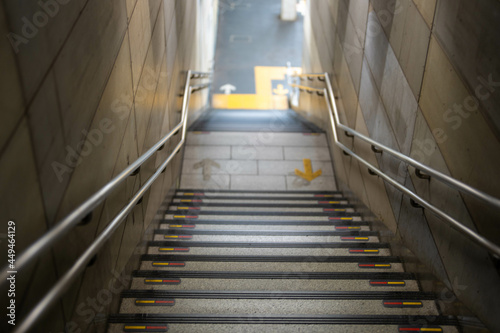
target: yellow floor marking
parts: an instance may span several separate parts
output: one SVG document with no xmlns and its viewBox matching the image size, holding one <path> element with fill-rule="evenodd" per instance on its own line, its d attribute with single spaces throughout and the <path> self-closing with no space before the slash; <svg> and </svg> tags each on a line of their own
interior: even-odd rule
<svg viewBox="0 0 500 333">
<path fill-rule="evenodd" d="M 220 109 L 240 109 L 263 110 L 288 110 L 288 105 L 287 94 L 288 90 L 284 88 L 283 84 L 279 84 L 277 88 L 273 90 L 272 85 L 273 80 L 280 80 L 284 81 L 287 70 L 287 67 L 255 66 L 254 69 L 255 82 L 256 86 L 255 88 L 256 94 L 213 94 L 213 108 Z M 301 68 L 293 66 L 292 70 L 300 74 Z"/>
<path fill-rule="evenodd" d="M 146 327 L 144 326 L 125 326 L 125 329 L 146 329 Z"/>
<path fill-rule="evenodd" d="M 312 170 L 312 164 L 310 159 L 303 159 L 304 169 L 305 171 L 303 172 L 297 169 L 295 169 L 295 174 L 300 177 L 306 180 L 311 181 L 316 178 L 320 176 L 322 174 L 322 170 L 320 169 L 314 172 Z"/>
</svg>

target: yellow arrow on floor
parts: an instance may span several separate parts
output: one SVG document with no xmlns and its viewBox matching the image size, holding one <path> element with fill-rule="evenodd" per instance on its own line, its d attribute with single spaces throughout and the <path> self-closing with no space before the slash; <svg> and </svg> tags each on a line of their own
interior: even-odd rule
<svg viewBox="0 0 500 333">
<path fill-rule="evenodd" d="M 297 169 L 295 169 L 295 174 L 300 177 L 308 181 L 312 181 L 314 179 L 318 177 L 322 174 L 322 170 L 320 169 L 314 172 L 312 171 L 312 167 L 311 160 L 309 159 L 303 159 L 304 168 L 304 172 L 301 171 Z"/>
</svg>

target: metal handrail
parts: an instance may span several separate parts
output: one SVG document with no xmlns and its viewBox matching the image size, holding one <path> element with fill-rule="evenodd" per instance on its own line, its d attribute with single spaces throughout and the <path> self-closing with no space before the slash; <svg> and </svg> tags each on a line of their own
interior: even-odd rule
<svg viewBox="0 0 500 333">
<path fill-rule="evenodd" d="M 28 331 L 33 325 L 67 289 L 79 273 L 84 270 L 87 264 L 119 226 L 158 177 L 165 169 L 184 144 L 187 125 L 189 101 L 192 93 L 208 87 L 210 83 L 201 84 L 191 87 L 191 79 L 208 78 L 212 73 L 193 72 L 189 70 L 186 78 L 180 122 L 164 137 L 151 148 L 117 176 L 110 181 L 93 195 L 62 220 L 54 227 L 36 241 L 21 254 L 16 261 L 18 271 L 23 269 L 28 263 L 42 255 L 44 251 L 80 222 L 82 218 L 90 212 L 108 196 L 128 176 L 136 170 L 157 151 L 174 135 L 182 128 L 182 138 L 168 157 L 132 198 L 126 206 L 122 209 L 76 261 L 72 266 L 56 283 L 34 308 L 25 316 L 20 324 L 16 326 L 14 333 L 20 333 Z M 2 275 L 9 270 L 3 270 L 0 283 L 7 281 Z"/>
<path fill-rule="evenodd" d="M 473 196 L 486 202 L 497 208 L 500 208 L 500 199 L 499 199 L 472 187 L 419 162 L 360 133 L 353 129 L 341 123 L 335 101 L 335 97 L 333 91 L 328 73 L 324 73 L 322 76 L 325 82 L 324 97 L 328 108 L 332 131 L 335 142 L 342 150 L 359 161 L 373 172 L 380 176 L 384 181 L 390 184 L 408 196 L 446 221 L 454 228 L 467 236 L 478 244 L 485 248 L 494 255 L 500 258 L 500 247 L 486 238 L 469 228 L 416 194 L 356 154 L 339 141 L 337 128 L 339 128 L 353 136 L 361 139 L 366 142 L 370 143 L 375 150 L 379 152 L 385 151 L 398 159 L 435 178 L 455 189 Z M 317 93 L 318 88 L 314 88 L 301 86 L 301 88 Z M 292 75 L 292 77 L 304 77 L 311 76 L 310 74 Z"/>
</svg>

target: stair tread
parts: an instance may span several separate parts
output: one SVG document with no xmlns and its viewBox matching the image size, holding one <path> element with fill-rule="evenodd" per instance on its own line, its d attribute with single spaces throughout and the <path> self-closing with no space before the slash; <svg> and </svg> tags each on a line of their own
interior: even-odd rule
<svg viewBox="0 0 500 333">
<path fill-rule="evenodd" d="M 215 277 L 210 279 L 204 278 L 189 277 L 161 276 L 137 277 L 133 278 L 131 288 L 136 289 L 169 290 L 191 290 L 199 288 L 206 290 L 249 291 L 267 291 L 271 292 L 280 291 L 358 291 L 419 291 L 419 287 L 416 280 L 407 278 L 402 279 L 406 285 L 390 286 L 380 286 L 374 287 L 369 284 L 369 278 L 348 279 L 349 277 L 333 279 L 307 279 L 306 275 L 294 274 L 292 272 L 288 274 L 280 274 L 288 278 L 282 278 L 276 275 L 269 277 L 261 276 L 257 275 L 255 279 L 251 278 L 224 278 L 224 276 Z M 145 283 L 145 280 L 152 281 L 161 280 L 164 279 L 178 279 L 182 282 L 179 284 L 157 284 Z M 165 271 L 153 271 L 161 273 Z"/>
<path fill-rule="evenodd" d="M 161 241 L 152 241 L 147 244 L 150 246 L 175 246 L 198 247 L 229 247 L 258 248 L 375 248 L 379 249 L 382 248 L 389 248 L 389 243 L 369 243 L 371 244 L 352 242 L 253 242 L 249 241 L 239 242 L 215 242 L 193 241 L 169 241 L 163 240 Z"/>
<path fill-rule="evenodd" d="M 304 236 L 295 236 L 291 235 L 287 236 L 277 236 L 273 235 L 263 236 L 241 235 L 192 235 L 179 233 L 170 235 L 154 234 L 154 241 L 160 241 L 170 239 L 177 239 L 172 237 L 188 236 L 192 241 L 223 242 L 235 242 L 239 241 L 244 242 L 297 242 L 324 242 L 328 241 L 333 242 L 341 242 L 341 236 L 324 235 L 312 236 L 302 235 Z M 360 244 L 365 243 L 375 244 L 380 242 L 378 236 L 367 236 L 368 240 L 363 239 L 359 241 Z M 347 237 L 355 237 L 353 236 L 344 236 Z M 359 236 L 360 238 L 365 236 Z"/>
<path fill-rule="evenodd" d="M 196 224 L 237 224 L 242 225 L 246 224 L 263 225 L 329 225 L 333 226 L 338 225 L 369 225 L 373 222 L 367 221 L 339 220 L 306 220 L 302 219 L 290 220 L 266 220 L 258 219 L 260 220 L 240 219 L 236 220 L 226 219 L 205 219 L 195 218 L 197 219 L 188 220 Z M 160 222 L 162 224 L 172 224 L 181 222 L 184 220 L 174 219 L 165 219 Z"/>
<path fill-rule="evenodd" d="M 201 333 L 212 332 L 225 333 L 244 332 L 251 333 L 255 332 L 294 333 L 304 333 L 304 325 L 300 324 L 168 324 L 169 332 L 184 333 Z M 384 324 L 375 325 L 363 324 L 365 325 L 347 324 L 328 325 L 326 324 L 319 325 L 307 324 L 307 333 L 327 333 L 336 332 L 351 333 L 398 332 L 398 325 L 382 325 Z M 124 324 L 110 324 L 108 333 L 122 333 Z M 458 329 L 454 326 L 442 326 L 442 333 L 459 333 Z"/>
<path fill-rule="evenodd" d="M 167 210 L 165 217 L 169 215 L 236 215 L 234 216 L 244 215 L 257 216 L 255 215 L 268 216 L 337 216 L 360 216 L 360 214 L 356 212 L 338 212 L 322 211 L 322 209 L 308 209 L 310 210 L 302 209 L 281 209 L 283 210 L 269 208 L 268 210 L 262 209 L 261 210 L 247 209 L 242 208 L 238 210 L 216 210 L 214 206 L 214 209 L 208 210 L 183 210 L 185 211 L 177 210 Z"/>
<path fill-rule="evenodd" d="M 239 314 L 205 314 L 197 313 L 195 314 L 148 314 L 148 316 L 143 316 L 140 314 L 118 314 L 109 316 L 109 323 L 115 323 L 119 322 L 126 323 L 135 323 L 139 322 L 158 323 L 229 323 L 295 323 L 326 324 L 330 323 L 345 324 L 377 324 L 410 325 L 419 322 L 427 323 L 431 319 L 433 325 L 458 325 L 457 319 L 452 316 L 432 316 L 432 318 L 420 315 L 339 315 L 331 314 L 283 315 L 261 314 L 250 314 L 244 317 Z"/>
<path fill-rule="evenodd" d="M 212 290 L 191 290 L 171 291 L 136 289 L 122 291 L 121 296 L 124 298 L 148 297 L 153 298 L 157 297 L 186 298 L 218 298 L 257 299 L 277 298 L 284 299 L 329 299 L 348 300 L 352 299 L 361 300 L 397 300 L 401 299 L 414 300 L 435 300 L 438 296 L 433 292 L 408 291 L 371 291 L 367 292 L 351 291 L 260 291 L 242 291 Z"/>
<path fill-rule="evenodd" d="M 324 248 L 320 247 L 316 248 L 274 248 L 270 247 L 266 248 L 254 247 L 200 247 L 180 246 L 176 245 L 168 246 L 153 246 L 149 245 L 148 254 L 170 254 L 174 253 L 180 256 L 185 254 L 228 255 L 301 255 L 314 256 L 329 255 L 333 256 L 338 255 L 366 255 L 387 256 L 391 255 L 390 250 L 385 248 L 375 249 L 379 252 L 354 253 L 350 253 L 348 248 Z M 181 249 L 182 252 L 171 250 L 172 249 Z M 161 251 L 160 249 L 165 249 Z"/>
<path fill-rule="evenodd" d="M 416 308 L 390 308 L 384 307 L 381 300 L 363 300 L 313 299 L 280 299 L 279 295 L 273 299 L 226 299 L 228 298 L 206 299 L 201 298 L 193 299 L 175 298 L 175 306 L 137 306 L 134 298 L 128 298 L 122 299 L 120 313 L 175 314 L 187 314 L 191 313 L 202 314 L 217 314 L 221 315 L 230 314 L 247 314 L 264 313 L 268 315 L 293 315 L 299 312 L 303 315 L 312 314 L 345 314 L 352 315 L 356 314 L 385 315 L 440 315 L 433 301 L 421 301 L 422 307 Z"/>
</svg>

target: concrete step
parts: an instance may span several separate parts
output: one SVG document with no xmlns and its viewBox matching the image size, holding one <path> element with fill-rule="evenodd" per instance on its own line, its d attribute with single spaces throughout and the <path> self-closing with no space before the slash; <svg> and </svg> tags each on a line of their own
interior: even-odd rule
<svg viewBox="0 0 500 333">
<path fill-rule="evenodd" d="M 169 224 L 161 224 L 159 229 L 164 230 L 250 230 L 289 231 L 314 230 L 315 231 L 370 231 L 370 226 L 348 225 L 343 225 L 335 226 L 331 224 L 329 225 L 318 226 L 312 225 L 300 225 L 302 226 L 294 225 L 256 225 L 236 224 L 230 225 L 208 224 L 186 223 L 180 223 L 173 221 Z"/>
<path fill-rule="evenodd" d="M 311 314 L 318 314 L 357 315 L 362 314 L 369 315 L 439 315 L 434 302 L 430 300 L 424 301 L 414 301 L 411 303 L 421 303 L 423 307 L 417 308 L 391 308 L 383 307 L 383 300 L 341 300 L 335 299 L 331 300 L 303 299 L 281 299 L 279 293 L 272 299 L 227 299 L 223 298 L 211 299 L 194 299 L 174 298 L 175 302 L 173 306 L 150 305 L 149 306 L 137 305 L 142 300 L 164 300 L 173 298 L 158 298 L 154 297 L 140 298 L 123 298 L 120 309 L 120 313 L 179 313 L 193 314 L 197 313 L 210 314 L 274 314 L 293 315 L 299 312 L 304 315 Z"/>
<path fill-rule="evenodd" d="M 410 273 L 385 271 L 381 272 L 372 271 L 340 272 L 291 271 L 287 272 L 273 271 L 217 271 L 213 270 L 193 271 L 180 269 L 162 270 L 145 269 L 133 272 L 132 289 L 179 290 L 194 290 L 263 291 L 386 291 L 419 291 L 415 275 Z"/>
<path fill-rule="evenodd" d="M 177 255 L 181 256 L 185 254 L 196 255 L 284 255 L 325 256 L 343 256 L 354 255 L 349 252 L 349 248 L 267 248 L 245 247 L 236 248 L 232 247 L 178 247 L 174 244 L 170 244 L 166 246 L 150 246 L 148 249 L 148 254 L 163 254 L 174 253 Z M 364 255 L 388 256 L 392 254 L 388 248 L 380 248 L 377 253 L 370 252 Z M 175 248 L 183 250 L 187 250 L 187 252 L 181 252 L 170 250 Z M 160 249 L 165 249 L 162 251 L 158 250 Z"/>
<path fill-rule="evenodd" d="M 214 215 L 212 214 L 208 215 L 191 212 L 188 213 L 184 212 L 177 214 L 177 212 L 172 212 L 164 215 L 164 220 L 190 221 L 201 220 L 210 220 L 233 221 L 242 220 L 249 221 L 247 220 L 262 221 L 330 221 L 334 222 L 345 221 L 361 221 L 361 216 L 338 216 L 335 214 L 325 214 L 317 215 L 313 214 L 295 215 L 243 215 Z"/>
<path fill-rule="evenodd" d="M 317 191 L 313 192 L 301 191 L 250 191 L 212 190 L 214 191 L 206 190 L 181 190 L 176 191 L 175 197 L 182 197 L 187 199 L 192 198 L 207 198 L 226 197 L 230 196 L 235 197 L 255 197 L 278 198 L 318 198 L 322 199 L 337 198 L 343 198 L 342 192 L 325 192 Z"/>
<path fill-rule="evenodd" d="M 404 279 L 405 285 L 387 285 L 371 286 L 369 283 L 370 278 L 362 279 L 346 279 L 324 280 L 306 280 L 307 274 L 297 273 L 282 277 L 296 277 L 296 279 L 226 279 L 222 278 L 216 279 L 194 278 L 167 278 L 163 279 L 176 279 L 180 280 L 180 284 L 154 284 L 146 283 L 146 281 L 163 281 L 162 278 L 153 277 L 149 278 L 141 277 L 134 277 L 132 281 L 131 289 L 166 290 L 195 290 L 199 289 L 208 290 L 247 291 L 349 291 L 420 291 L 416 280 Z"/>
<path fill-rule="evenodd" d="M 232 216 L 232 219 L 248 219 L 248 217 L 259 218 L 264 220 L 270 218 L 270 219 L 280 217 L 284 219 L 287 219 L 291 217 L 300 217 L 303 219 L 309 219 L 312 217 L 323 217 L 327 218 L 332 217 L 359 217 L 362 215 L 353 211 L 339 210 L 311 209 L 307 210 L 290 208 L 290 210 L 281 209 L 261 210 L 249 209 L 227 210 L 181 210 L 168 210 L 165 214 L 164 219 L 201 219 L 210 216 Z"/>
<path fill-rule="evenodd" d="M 201 313 L 185 314 L 151 314 L 147 315 L 141 314 L 123 314 L 110 316 L 108 321 L 112 324 L 126 324 L 130 325 L 145 324 L 168 325 L 172 332 L 172 325 L 179 324 L 173 328 L 185 332 L 193 332 L 181 327 L 186 324 L 191 325 L 190 329 L 202 327 L 210 332 L 218 329 L 221 324 L 230 326 L 235 333 L 235 325 L 243 324 L 247 327 L 252 324 L 269 325 L 269 329 L 264 332 L 274 331 L 273 327 L 280 327 L 278 325 L 300 325 L 307 328 L 310 333 L 309 325 L 319 324 L 324 325 L 332 325 L 331 331 L 339 331 L 340 325 L 349 325 L 346 331 L 341 332 L 359 332 L 359 330 L 354 331 L 349 329 L 358 327 L 354 325 L 366 325 L 371 328 L 371 332 L 391 332 L 393 328 L 395 332 L 404 332 L 403 324 L 405 328 L 413 328 L 425 326 L 435 328 L 432 332 L 443 332 L 442 326 L 446 327 L 452 327 L 458 324 L 456 317 L 436 316 L 411 315 L 407 316 L 395 315 L 373 315 L 311 314 L 301 315 L 293 314 L 289 315 L 264 314 L 258 313 L 248 314 L 244 313 L 236 314 L 205 314 Z M 407 331 L 421 331 L 419 330 L 411 329 Z"/>
<path fill-rule="evenodd" d="M 298 207 L 288 207 L 284 206 L 276 207 L 264 207 L 260 206 L 250 207 L 243 207 L 239 206 L 235 207 L 229 206 L 221 206 L 223 207 L 215 206 L 179 206 L 171 205 L 168 210 L 174 214 L 182 214 L 184 213 L 189 214 L 193 213 L 200 214 L 204 214 L 206 212 L 242 212 L 254 213 L 259 212 L 269 212 L 282 213 L 281 216 L 285 213 L 328 213 L 332 212 L 337 213 L 347 212 L 354 213 L 354 209 L 350 208 L 320 207 L 319 206 L 302 208 Z"/>
<path fill-rule="evenodd" d="M 260 205 L 264 204 L 281 205 L 332 205 L 336 203 L 345 205 L 349 204 L 348 200 L 341 198 L 337 198 L 329 200 L 319 198 L 311 197 L 307 199 L 299 197 L 291 201 L 289 198 L 272 198 L 274 197 L 260 199 L 257 197 L 240 198 L 229 197 L 211 198 L 213 197 L 206 198 L 186 199 L 182 197 L 177 197 L 173 199 L 172 204 L 177 204 L 184 205 L 188 204 L 192 205 L 203 204 L 231 204 L 235 205 L 240 204 L 246 205 L 249 204 Z"/>
<path fill-rule="evenodd" d="M 354 333 L 398 332 L 398 325 L 317 325 L 309 324 L 305 326 L 302 324 L 216 324 L 169 324 L 165 324 L 168 328 L 168 332 L 173 333 L 205 333 L 209 332 L 228 333 L 240 332 L 251 333 L 273 332 L 278 333 L 304 333 L 305 327 L 308 333 L 329 333 L 333 332 Z M 120 333 L 124 332 L 125 324 L 110 324 L 108 331 L 110 333 Z M 453 326 L 440 326 L 442 330 L 434 332 L 453 333 L 459 333 L 458 329 Z"/>
<path fill-rule="evenodd" d="M 385 266 L 380 268 L 362 268 L 358 267 L 358 263 L 340 263 L 308 262 L 281 263 L 265 262 L 225 262 L 213 261 L 209 262 L 187 261 L 183 261 L 180 256 L 173 260 L 142 261 L 140 265 L 140 270 L 171 270 L 194 271 L 216 270 L 223 271 L 257 272 L 262 271 L 286 272 L 303 271 L 326 272 L 404 272 L 402 264 L 398 263 L 360 263 L 363 265 L 372 265 Z M 183 266 L 179 266 L 182 262 Z M 391 267 L 386 267 L 388 264 Z"/>
<path fill-rule="evenodd" d="M 329 235 L 323 236 L 276 236 L 272 235 L 268 236 L 236 235 L 191 235 L 188 233 L 183 234 L 179 233 L 180 234 L 170 235 L 154 234 L 154 241 L 171 240 L 186 240 L 188 236 L 190 240 L 195 241 L 220 242 L 300 242 L 298 243 L 307 242 L 332 242 L 337 243 L 345 241 L 351 242 L 359 240 L 359 244 L 368 243 L 379 243 L 380 241 L 377 236 L 369 236 L 366 241 L 366 237 L 348 236 L 333 236 Z M 355 239 L 343 240 L 344 237 L 353 238 L 357 238 Z"/>
</svg>

